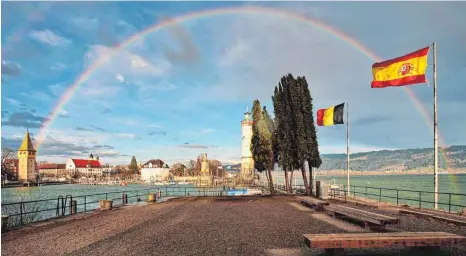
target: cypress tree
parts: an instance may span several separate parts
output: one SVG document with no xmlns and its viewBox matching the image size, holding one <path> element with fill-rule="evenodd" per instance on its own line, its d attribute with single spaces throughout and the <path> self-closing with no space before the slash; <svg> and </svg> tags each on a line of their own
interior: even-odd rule
<svg viewBox="0 0 466 256">
<path fill-rule="evenodd" d="M 289 193 L 292 189 L 292 180 L 293 172 L 291 173 L 291 177 L 288 177 L 288 171 L 292 171 L 296 168 L 297 164 L 297 150 L 295 131 L 296 131 L 295 125 L 293 121 L 293 111 L 291 105 L 292 101 L 290 93 L 290 85 L 293 81 L 293 77 L 290 74 L 282 77 L 279 86 L 280 116 L 283 123 L 283 130 L 280 132 L 282 137 L 281 140 L 281 144 L 283 147 L 281 156 L 281 167 L 285 172 L 285 176 L 287 187 Z"/>
<path fill-rule="evenodd" d="M 271 193 L 274 193 L 273 188 L 273 184 L 271 178 L 271 165 L 273 168 L 273 157 L 271 135 L 266 120 L 264 120 L 259 100 L 254 100 L 252 112 L 253 114 L 253 134 L 251 144 L 251 150 L 253 157 L 254 161 L 255 169 L 260 172 L 267 171 L 267 175 Z"/>
<path fill-rule="evenodd" d="M 285 176 L 287 184 L 287 189 L 292 190 L 288 184 L 289 180 L 287 171 L 292 171 L 297 169 L 301 170 L 306 191 L 308 194 L 313 190 L 309 186 L 305 168 L 306 161 L 310 170 L 310 182 L 312 186 L 312 176 L 311 169 L 314 167 L 320 167 L 321 161 L 318 148 L 316 130 L 313 115 L 312 98 L 305 77 L 298 77 L 295 79 L 291 73 L 281 78 L 277 87 L 275 87 L 273 99 L 275 119 L 272 142 L 274 156 L 274 160 L 285 172 Z"/>
<path fill-rule="evenodd" d="M 322 163 L 318 147 L 318 143 L 316 129 L 314 121 L 312 97 L 306 80 L 304 76 L 297 79 L 301 85 L 303 96 L 303 107 L 305 118 L 304 117 L 305 123 L 306 131 L 307 151 L 307 159 L 309 170 L 310 192 L 312 192 L 313 186 L 313 180 L 312 176 L 313 168 L 319 168 Z"/>
<path fill-rule="evenodd" d="M 267 148 L 268 152 L 267 157 L 267 161 L 266 165 L 268 174 L 271 191 L 273 190 L 273 184 L 272 171 L 274 168 L 274 162 L 275 164 L 274 157 L 274 144 L 273 140 L 275 129 L 275 125 L 268 112 L 265 106 L 264 106 L 262 111 L 262 115 L 266 129 L 267 127 L 265 134 L 264 132 L 264 136 L 267 142 Z"/>
<path fill-rule="evenodd" d="M 261 146 L 260 135 L 258 125 L 259 121 L 261 118 L 261 108 L 259 100 L 258 101 L 257 99 L 253 101 L 252 115 L 253 121 L 252 129 L 253 131 L 251 141 L 251 146 L 250 144 L 251 151 L 254 161 L 254 169 L 259 170 L 257 171 L 262 172 L 264 168 L 262 165 L 261 156 Z"/>
</svg>

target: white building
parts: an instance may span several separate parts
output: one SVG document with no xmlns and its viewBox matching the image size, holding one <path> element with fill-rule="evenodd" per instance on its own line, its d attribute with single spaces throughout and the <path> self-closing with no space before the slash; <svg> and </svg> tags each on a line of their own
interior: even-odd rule
<svg viewBox="0 0 466 256">
<path fill-rule="evenodd" d="M 68 159 L 67 163 L 66 164 L 66 170 L 72 175 L 78 173 L 81 175 L 91 177 L 98 177 L 103 175 L 103 169 L 98 157 L 94 160 L 92 153 L 90 155 L 90 159 L 71 159 L 73 158 Z"/>
<path fill-rule="evenodd" d="M 154 160 L 154 159 L 147 161 L 142 167 L 141 172 L 141 180 L 146 181 L 146 182 L 166 180 L 169 176 L 169 166 L 159 159 Z"/>
</svg>

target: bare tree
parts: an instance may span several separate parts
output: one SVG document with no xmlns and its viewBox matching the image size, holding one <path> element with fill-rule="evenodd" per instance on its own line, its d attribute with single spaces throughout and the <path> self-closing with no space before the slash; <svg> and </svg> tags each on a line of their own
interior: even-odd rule
<svg viewBox="0 0 466 256">
<path fill-rule="evenodd" d="M 180 163 L 177 163 L 173 164 L 170 170 L 171 173 L 173 173 L 173 175 L 178 176 L 183 176 L 185 172 L 186 166 L 184 164 Z"/>
<path fill-rule="evenodd" d="M 190 176 L 194 176 L 194 171 L 196 162 L 193 160 L 189 160 L 189 161 L 186 166 L 187 170 L 187 174 Z"/>
<path fill-rule="evenodd" d="M 12 175 L 13 177 L 14 172 L 13 168 L 15 168 L 15 164 L 12 159 L 16 159 L 14 152 L 15 151 L 10 148 L 2 148 L 1 155 L 1 173 L 2 177 L 7 176 L 7 179 L 11 179 Z"/>
</svg>

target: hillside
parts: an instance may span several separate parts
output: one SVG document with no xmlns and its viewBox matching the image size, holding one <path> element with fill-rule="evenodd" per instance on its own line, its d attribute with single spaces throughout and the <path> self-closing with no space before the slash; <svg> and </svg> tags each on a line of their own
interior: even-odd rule
<svg viewBox="0 0 466 256">
<path fill-rule="evenodd" d="M 386 150 L 357 153 L 351 154 L 351 170 L 368 171 L 398 171 L 418 169 L 429 167 L 433 167 L 433 148 L 425 148 L 421 149 Z M 466 169 L 466 146 L 452 146 L 439 151 L 439 168 L 444 169 L 448 166 L 448 171 L 449 170 L 456 169 Z M 322 154 L 321 156 L 323 163 L 319 170 L 337 170 L 346 169 L 346 154 Z M 235 164 L 233 169 L 240 169 L 240 164 Z M 445 165 L 445 155 L 448 163 L 449 165 Z"/>
<path fill-rule="evenodd" d="M 386 150 L 384 150 L 351 154 L 351 170 L 370 171 L 380 171 L 397 170 L 397 171 L 418 169 L 428 167 L 433 167 L 433 148 L 425 148 L 421 149 Z M 447 168 L 452 169 L 466 168 L 466 146 L 452 146 L 439 151 L 439 167 L 443 169 Z M 321 156 L 323 163 L 320 170 L 331 170 L 346 169 L 346 154 L 323 154 Z M 446 165 L 445 156 L 447 160 L 448 165 Z"/>
</svg>

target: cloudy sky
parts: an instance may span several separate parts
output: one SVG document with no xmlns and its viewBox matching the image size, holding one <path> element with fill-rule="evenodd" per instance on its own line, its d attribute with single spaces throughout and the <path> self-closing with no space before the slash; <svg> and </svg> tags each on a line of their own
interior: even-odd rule
<svg viewBox="0 0 466 256">
<path fill-rule="evenodd" d="M 196 2 L 145 2 L 135 3 L 113 2 L 80 3 L 2 2 L 1 73 L 2 147 L 18 148 L 26 128 L 36 137 L 65 93 L 90 66 L 96 66 L 66 102 L 44 132 L 44 140 L 39 149 L 39 159 L 60 162 L 71 156 L 78 157 L 92 153 L 100 155 L 103 162 L 128 163 L 134 154 L 141 162 L 157 157 L 172 163 L 179 160 L 194 159 L 199 153 L 207 152 L 209 157 L 233 163 L 240 159 L 241 132 L 240 123 L 247 106 L 251 107 L 253 99 L 257 98 L 270 109 L 273 89 L 283 74 L 306 75 L 316 110 L 345 102 L 350 102 L 351 146 L 353 152 L 386 149 L 432 147 L 433 127 L 402 88 L 371 89 L 371 65 L 375 62 L 370 56 L 337 35 L 293 17 L 301 16 L 323 23 L 345 34 L 382 59 L 394 58 L 427 46 L 436 40 L 438 46 L 438 69 L 439 125 L 441 140 L 445 145 L 466 145 L 466 120 L 464 113 L 466 106 L 466 2 L 387 2 L 383 3 L 305 2 L 260 3 Z M 318 134 L 321 153 L 346 152 L 345 125 L 319 128 Z M 120 43 L 154 25 L 195 12 L 223 8 L 232 8 L 216 15 L 200 15 L 188 18 L 137 37 L 127 46 L 116 48 Z M 418 84 L 409 87 L 432 119 L 432 85 Z M 251 11 L 251 6 L 260 6 L 268 9 Z M 431 81 L 430 67 L 427 75 Z"/>
</svg>

